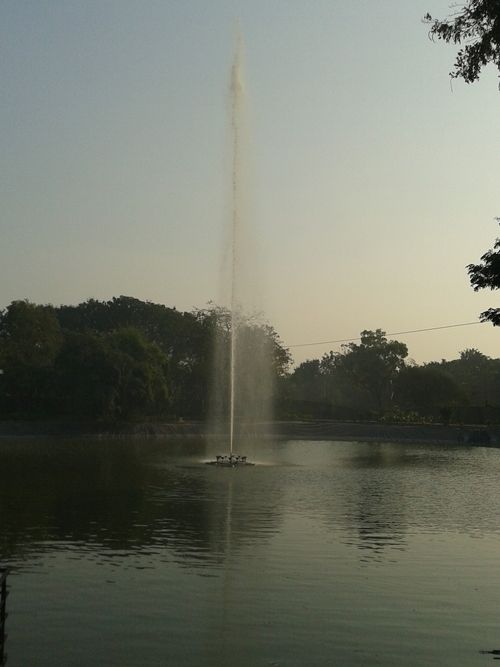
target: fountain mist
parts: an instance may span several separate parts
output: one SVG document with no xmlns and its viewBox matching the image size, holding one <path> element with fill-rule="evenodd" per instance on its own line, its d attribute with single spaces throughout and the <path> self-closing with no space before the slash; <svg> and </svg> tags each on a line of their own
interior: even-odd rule
<svg viewBox="0 0 500 667">
<path fill-rule="evenodd" d="M 258 424 L 269 420 L 269 410 L 271 390 L 271 365 L 270 356 L 272 345 L 264 322 L 258 313 L 261 309 L 259 284 L 260 276 L 252 234 L 254 226 L 249 204 L 249 147 L 246 113 L 247 102 L 243 83 L 242 66 L 242 39 L 238 36 L 230 77 L 229 94 L 230 166 L 230 185 L 228 215 L 228 259 L 223 280 L 226 307 L 215 309 L 217 324 L 215 351 L 215 366 L 211 413 L 213 424 L 218 432 L 221 425 L 225 423 L 225 432 L 229 434 L 229 458 L 232 458 L 241 437 L 255 434 L 259 429 Z"/>
<path fill-rule="evenodd" d="M 242 49 L 241 36 L 238 35 L 236 51 L 231 73 L 230 91 L 231 95 L 232 163 L 232 202 L 231 235 L 231 287 L 230 310 L 231 316 L 230 339 L 230 396 L 229 415 L 230 455 L 233 455 L 234 433 L 235 399 L 236 365 L 237 337 L 239 325 L 238 316 L 237 289 L 240 215 L 240 196 L 241 180 L 240 167 L 241 123 L 243 96 L 242 76 L 241 67 Z"/>
</svg>

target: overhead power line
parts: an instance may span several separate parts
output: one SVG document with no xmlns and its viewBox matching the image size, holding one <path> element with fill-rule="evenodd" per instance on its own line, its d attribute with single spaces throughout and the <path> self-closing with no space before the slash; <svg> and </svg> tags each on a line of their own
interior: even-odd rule
<svg viewBox="0 0 500 667">
<path fill-rule="evenodd" d="M 392 332 L 385 334 L 386 336 L 402 335 L 446 329 L 469 326 L 484 323 L 478 320 L 471 322 L 454 324 L 431 327 L 405 331 Z M 290 348 L 312 346 L 316 346 L 330 344 L 334 344 L 352 342 L 361 340 L 361 337 L 350 338 L 324 341 L 312 342 L 289 345 Z"/>
</svg>

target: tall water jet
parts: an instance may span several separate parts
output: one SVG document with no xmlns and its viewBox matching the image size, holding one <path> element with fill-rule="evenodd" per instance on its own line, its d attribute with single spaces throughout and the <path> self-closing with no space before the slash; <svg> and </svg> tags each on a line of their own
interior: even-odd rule
<svg viewBox="0 0 500 667">
<path fill-rule="evenodd" d="M 240 216 L 240 154 L 241 116 L 243 100 L 242 74 L 241 70 L 242 46 L 241 36 L 238 32 L 234 60 L 231 70 L 231 80 L 230 84 L 231 104 L 232 154 L 232 193 L 231 242 L 231 284 L 230 307 L 231 318 L 230 337 L 230 409 L 229 422 L 230 456 L 233 457 L 234 433 L 235 399 L 236 365 L 237 338 L 239 324 L 237 296 L 238 259 Z"/>
<path fill-rule="evenodd" d="M 272 336 L 268 335 L 271 330 L 260 315 L 261 308 L 259 283 L 260 273 L 252 235 L 256 222 L 250 211 L 249 158 L 248 124 L 246 117 L 247 103 L 243 81 L 243 48 L 241 35 L 238 33 L 233 60 L 230 72 L 228 121 L 230 153 L 230 190 L 228 194 L 228 247 L 223 300 L 227 306 L 213 309 L 216 333 L 214 385 L 212 392 L 212 419 L 217 431 L 224 422 L 229 441 L 229 455 L 218 457 L 220 463 L 230 464 L 246 461 L 245 457 L 237 456 L 234 451 L 240 444 L 242 436 L 254 435 L 259 431 L 258 422 L 268 421 L 271 389 L 271 370 Z"/>
</svg>

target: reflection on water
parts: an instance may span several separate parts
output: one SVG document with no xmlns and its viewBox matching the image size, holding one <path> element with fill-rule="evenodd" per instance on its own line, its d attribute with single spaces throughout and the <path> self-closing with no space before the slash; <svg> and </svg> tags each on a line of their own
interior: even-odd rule
<svg viewBox="0 0 500 667">
<path fill-rule="evenodd" d="M 27 441 L 0 442 L 0 563 L 12 568 L 8 650 L 11 664 L 48 665 L 59 664 L 222 665 L 238 665 L 484 664 L 485 655 L 478 652 L 500 642 L 500 576 L 496 562 L 500 540 L 499 451 L 494 449 L 324 442 L 248 442 L 244 451 L 263 465 L 248 468 L 222 469 L 202 464 L 217 451 L 217 443 L 198 441 Z"/>
<path fill-rule="evenodd" d="M 228 530 L 236 548 L 247 539 L 264 538 L 270 534 L 279 520 L 279 487 L 260 482 L 261 500 L 254 495 L 255 487 L 250 468 L 236 471 L 212 470 L 202 465 L 199 453 L 195 451 L 191 457 L 179 456 L 179 443 L 94 442 L 81 443 L 20 443 L 3 449 L 0 473 L 0 500 L 2 511 L 2 528 L 0 543 L 3 561 L 16 568 L 51 550 L 64 550 L 67 543 L 96 552 L 103 558 L 121 558 L 165 548 L 183 565 L 223 563 L 228 546 Z M 234 476 L 237 472 L 237 512 L 232 513 Z"/>
</svg>

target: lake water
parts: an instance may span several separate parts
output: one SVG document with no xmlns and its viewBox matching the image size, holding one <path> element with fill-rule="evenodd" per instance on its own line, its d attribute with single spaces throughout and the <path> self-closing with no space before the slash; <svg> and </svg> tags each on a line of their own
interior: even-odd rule
<svg viewBox="0 0 500 667">
<path fill-rule="evenodd" d="M 10 567 L 6 650 L 9 667 L 63 666 L 256 666 L 295 667 L 370 665 L 490 665 L 495 656 L 479 652 L 500 648 L 500 449 L 416 445 L 295 441 L 248 443 L 244 451 L 261 465 L 237 469 L 217 469 L 202 463 L 219 451 L 213 442 L 152 440 L 0 441 L 0 562 Z"/>
</svg>

